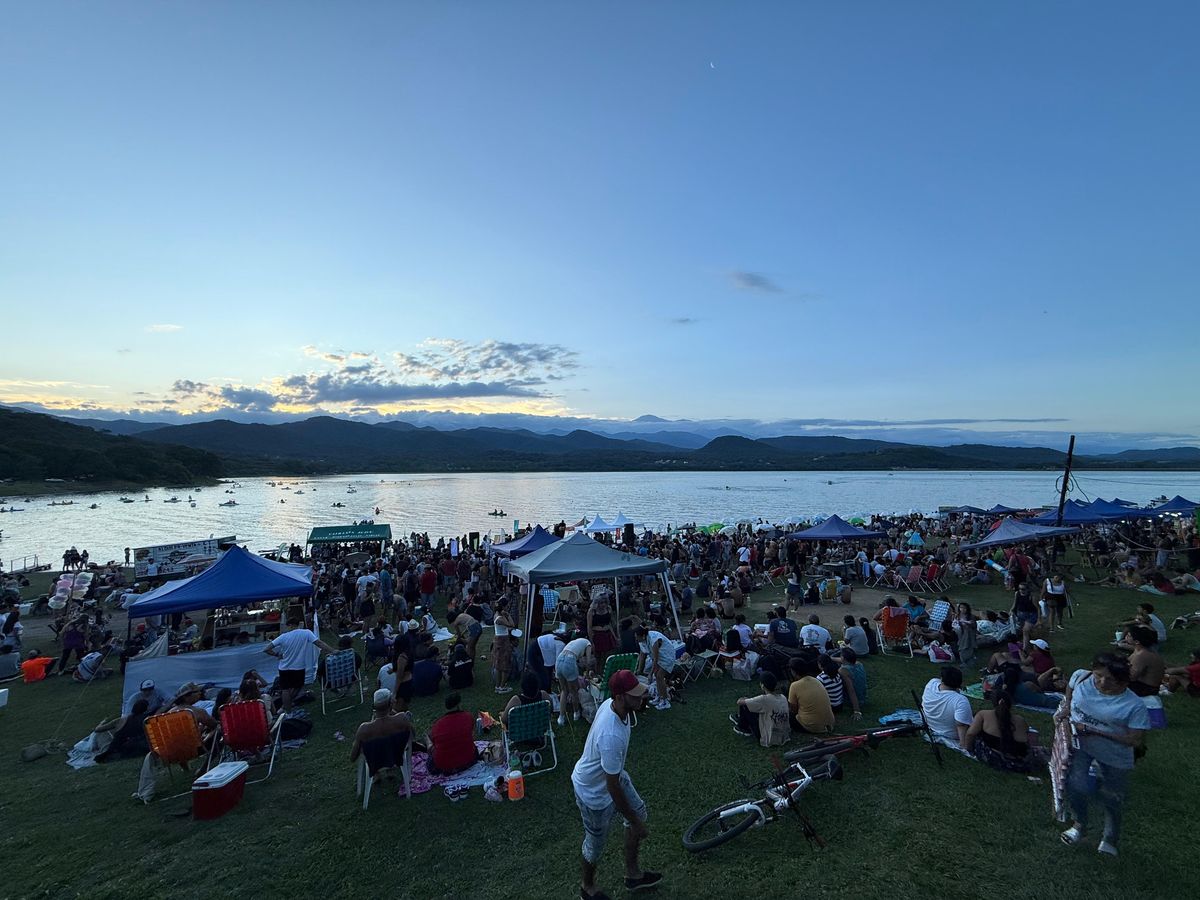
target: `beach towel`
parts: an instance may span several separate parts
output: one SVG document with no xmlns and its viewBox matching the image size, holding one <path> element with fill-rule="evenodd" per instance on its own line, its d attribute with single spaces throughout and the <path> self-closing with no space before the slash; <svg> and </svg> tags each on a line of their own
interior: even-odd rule
<svg viewBox="0 0 1200 900">
<path fill-rule="evenodd" d="M 1073 757 L 1075 740 L 1072 726 L 1065 714 L 1061 721 L 1056 719 L 1049 768 L 1052 791 L 1052 804 L 1056 818 L 1059 822 L 1066 822 L 1070 817 L 1066 796 L 1067 777 Z M 1060 711 L 1067 712 L 1062 705 Z"/>
<path fill-rule="evenodd" d="M 963 689 L 963 693 L 973 700 L 982 701 L 986 700 L 984 685 L 980 682 L 967 686 Z M 1040 707 L 1021 704 L 1013 704 L 1018 708 L 1025 711 L 1046 714 L 1053 714 L 1054 709 L 1050 707 Z M 1054 699 L 1061 700 L 1064 695 L 1052 692 L 1046 692 L 1045 696 Z"/>
<path fill-rule="evenodd" d="M 466 788 L 477 786 L 485 786 L 494 782 L 497 777 L 504 776 L 507 772 L 507 761 L 492 763 L 481 760 L 466 770 L 452 775 L 437 775 L 429 773 L 427 753 L 418 751 L 412 754 L 412 776 L 410 782 L 411 794 L 425 793 L 436 787 L 442 787 L 447 789 Z M 488 741 L 475 741 L 476 748 L 482 757 L 488 746 Z"/>
</svg>

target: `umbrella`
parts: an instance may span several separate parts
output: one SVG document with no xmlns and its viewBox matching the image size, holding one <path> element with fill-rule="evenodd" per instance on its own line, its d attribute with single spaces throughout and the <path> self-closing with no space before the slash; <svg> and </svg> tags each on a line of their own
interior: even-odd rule
<svg viewBox="0 0 1200 900">
<path fill-rule="evenodd" d="M 911 547 L 917 547 L 924 546 L 924 540 L 918 532 L 914 532 L 909 538 L 907 544 Z"/>
<path fill-rule="evenodd" d="M 720 528 L 718 533 L 724 535 L 735 535 L 738 531 L 738 527 L 735 525 L 731 525 Z"/>
</svg>

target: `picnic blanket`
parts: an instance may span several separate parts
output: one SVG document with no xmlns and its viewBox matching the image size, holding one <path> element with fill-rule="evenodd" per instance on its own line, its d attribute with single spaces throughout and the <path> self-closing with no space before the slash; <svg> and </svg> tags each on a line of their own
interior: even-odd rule
<svg viewBox="0 0 1200 900">
<path fill-rule="evenodd" d="M 426 752 L 413 752 L 412 757 L 412 775 L 410 781 L 410 787 L 413 794 L 426 793 L 435 787 L 452 788 L 467 788 L 491 784 L 498 777 L 506 774 L 508 768 L 504 762 L 488 763 L 481 760 L 467 770 L 451 775 L 441 775 L 431 774 L 428 768 L 429 758 Z M 476 748 L 481 755 L 487 749 L 488 741 L 475 741 Z"/>
<path fill-rule="evenodd" d="M 969 685 L 963 689 L 963 693 L 973 700 L 983 701 L 987 699 L 985 695 L 983 684 L 982 682 Z M 1055 707 L 1042 707 L 1019 704 L 1014 705 L 1018 708 L 1027 711 L 1050 715 L 1054 713 Z M 1050 692 L 1046 692 L 1045 696 L 1060 701 L 1062 700 L 1063 694 Z"/>
</svg>

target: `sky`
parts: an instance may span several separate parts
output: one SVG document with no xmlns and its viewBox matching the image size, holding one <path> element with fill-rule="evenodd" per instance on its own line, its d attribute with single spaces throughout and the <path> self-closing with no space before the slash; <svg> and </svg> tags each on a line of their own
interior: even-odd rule
<svg viewBox="0 0 1200 900">
<path fill-rule="evenodd" d="M 639 3 L 63 3 L 7 4 L 0 18 L 0 301 L 8 334 L 0 359 L 0 402 L 74 414 L 175 421 L 218 416 L 268 421 L 322 412 L 371 418 L 440 413 L 623 421 L 647 414 L 691 421 L 816 422 L 814 433 L 860 433 L 940 422 L 987 435 L 1118 434 L 1133 447 L 1199 442 L 1200 325 L 1200 5 L 1190 2 Z"/>
</svg>

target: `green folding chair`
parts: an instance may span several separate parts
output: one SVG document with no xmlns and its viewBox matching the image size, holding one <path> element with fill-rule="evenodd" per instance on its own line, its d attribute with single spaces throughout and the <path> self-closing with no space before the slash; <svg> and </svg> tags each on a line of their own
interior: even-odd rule
<svg viewBox="0 0 1200 900">
<path fill-rule="evenodd" d="M 638 654 L 634 653 L 628 653 L 607 656 L 600 686 L 602 700 L 610 698 L 608 684 L 611 677 L 616 671 L 627 669 L 637 674 L 636 670 L 638 658 Z"/>
<path fill-rule="evenodd" d="M 506 759 L 511 759 L 514 753 L 520 756 L 523 776 L 528 776 L 554 770 L 558 762 L 554 731 L 551 725 L 551 710 L 549 701 L 543 701 L 515 706 L 508 714 L 508 726 L 504 733 L 504 754 Z M 541 766 L 541 752 L 548 748 L 553 762 L 548 766 Z"/>
</svg>

